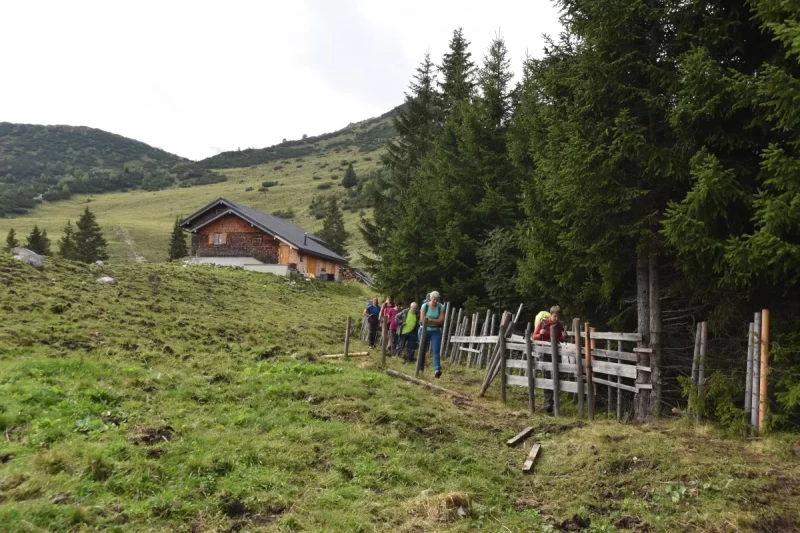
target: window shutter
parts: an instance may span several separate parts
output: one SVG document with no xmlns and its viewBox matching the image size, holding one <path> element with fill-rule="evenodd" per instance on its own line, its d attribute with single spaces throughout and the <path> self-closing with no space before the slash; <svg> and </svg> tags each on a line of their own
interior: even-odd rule
<svg viewBox="0 0 800 533">
<path fill-rule="evenodd" d="M 208 236 L 208 244 L 214 244 L 214 235 L 213 233 L 209 233 Z"/>
</svg>

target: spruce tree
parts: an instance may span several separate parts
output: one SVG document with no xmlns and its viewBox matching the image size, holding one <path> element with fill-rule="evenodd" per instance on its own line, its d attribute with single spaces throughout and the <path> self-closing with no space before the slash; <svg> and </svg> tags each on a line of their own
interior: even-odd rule
<svg viewBox="0 0 800 533">
<path fill-rule="evenodd" d="M 449 51 L 444 54 L 439 70 L 441 74 L 440 90 L 442 95 L 445 112 L 450 113 L 457 102 L 471 99 L 475 84 L 475 65 L 471 58 L 471 54 L 468 49 L 470 44 L 464 36 L 462 28 L 458 28 L 454 32 L 449 44 Z"/>
<path fill-rule="evenodd" d="M 180 219 L 176 218 L 171 236 L 169 249 L 168 252 L 169 261 L 177 260 L 186 257 L 189 253 L 186 241 L 186 237 L 180 225 Z"/>
<path fill-rule="evenodd" d="M 346 248 L 349 237 L 349 233 L 345 230 L 343 215 L 339 207 L 338 200 L 335 195 L 328 197 L 326 213 L 323 223 L 323 229 L 318 235 L 325 243 L 326 247 L 340 255 L 346 258 Z"/>
<path fill-rule="evenodd" d="M 13 249 L 19 247 L 19 242 L 17 238 L 16 239 L 16 234 L 15 229 L 11 228 L 8 233 L 6 240 L 6 248 L 9 252 Z"/>
<path fill-rule="evenodd" d="M 352 162 L 347 166 L 342 182 L 343 187 L 347 189 L 354 187 L 358 184 L 357 176 L 353 168 Z"/>
<path fill-rule="evenodd" d="M 40 231 L 37 224 L 34 227 L 28 237 L 27 236 L 26 248 L 40 255 L 50 255 L 50 242 L 45 231 Z"/>
<path fill-rule="evenodd" d="M 76 260 L 88 263 L 92 263 L 98 260 L 105 260 L 109 257 L 106 252 L 106 241 L 102 235 L 102 231 L 94 215 L 87 206 L 84 212 L 80 217 L 76 224 L 77 230 L 75 234 L 75 254 Z"/>
<path fill-rule="evenodd" d="M 64 228 L 62 238 L 58 241 L 59 251 L 59 256 L 65 259 L 76 260 L 76 253 L 74 231 L 70 221 L 69 220 Z"/>
</svg>

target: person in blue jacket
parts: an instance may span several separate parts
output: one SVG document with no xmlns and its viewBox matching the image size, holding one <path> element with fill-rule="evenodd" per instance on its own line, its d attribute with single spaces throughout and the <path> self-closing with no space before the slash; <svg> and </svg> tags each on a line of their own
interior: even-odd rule
<svg viewBox="0 0 800 533">
<path fill-rule="evenodd" d="M 381 308 L 378 303 L 378 298 L 377 296 L 370 300 L 363 314 L 367 317 L 369 329 L 369 336 L 368 338 L 369 348 L 373 349 L 376 348 L 378 326 L 379 324 L 379 319 Z"/>
</svg>

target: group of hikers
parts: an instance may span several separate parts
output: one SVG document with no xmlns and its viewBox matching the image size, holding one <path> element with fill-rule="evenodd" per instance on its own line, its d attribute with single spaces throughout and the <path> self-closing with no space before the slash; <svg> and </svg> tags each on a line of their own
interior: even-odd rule
<svg viewBox="0 0 800 533">
<path fill-rule="evenodd" d="M 388 338 L 382 340 L 386 345 L 387 351 L 392 355 L 399 355 L 405 347 L 406 353 L 403 362 L 415 362 L 417 348 L 422 336 L 422 328 L 421 321 L 427 318 L 427 326 L 425 340 L 421 355 L 423 365 L 429 346 L 433 354 L 434 377 L 440 378 L 442 374 L 440 353 L 442 336 L 442 329 L 445 318 L 445 307 L 440 301 L 440 295 L 436 290 L 427 295 L 421 309 L 416 302 L 412 302 L 407 308 L 403 308 L 400 302 L 395 302 L 393 297 L 389 295 L 381 305 L 377 296 L 370 300 L 364 312 L 369 328 L 368 340 L 370 348 L 376 348 L 379 325 L 384 318 L 388 321 Z M 560 306 L 552 306 L 549 312 L 543 311 L 536 315 L 534 331 L 532 335 L 533 340 L 550 342 L 553 327 L 558 342 L 566 342 L 566 328 L 560 320 L 561 312 Z M 553 410 L 553 391 L 544 389 L 545 409 L 550 414 Z M 551 379 L 550 372 L 543 372 L 544 379 Z M 551 355 L 543 355 L 543 361 L 551 361 Z"/>
<path fill-rule="evenodd" d="M 427 318 L 425 341 L 422 351 L 423 362 L 429 346 L 433 355 L 434 376 L 438 379 L 442 375 L 440 353 L 442 334 L 442 329 L 445 317 L 445 307 L 440 301 L 440 295 L 436 290 L 428 294 L 420 309 L 418 302 L 413 302 L 405 309 L 389 295 L 380 306 L 378 297 L 374 297 L 368 304 L 364 312 L 368 322 L 369 330 L 368 340 L 370 348 L 377 348 L 377 335 L 379 325 L 384 318 L 388 321 L 388 338 L 382 340 L 386 345 L 387 351 L 392 355 L 399 355 L 404 348 L 406 351 L 405 362 L 416 362 L 416 352 L 422 336 L 422 321 Z"/>
</svg>

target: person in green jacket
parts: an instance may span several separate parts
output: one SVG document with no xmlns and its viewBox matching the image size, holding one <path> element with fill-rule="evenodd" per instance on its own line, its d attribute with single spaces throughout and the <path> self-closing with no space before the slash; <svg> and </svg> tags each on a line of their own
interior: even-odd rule
<svg viewBox="0 0 800 533">
<path fill-rule="evenodd" d="M 415 302 L 410 305 L 409 309 L 404 310 L 397 314 L 395 318 L 398 327 L 399 339 L 395 353 L 399 354 L 405 345 L 407 352 L 405 361 L 410 362 L 415 361 L 415 354 L 418 343 L 416 330 L 419 322 L 418 304 Z"/>
</svg>

